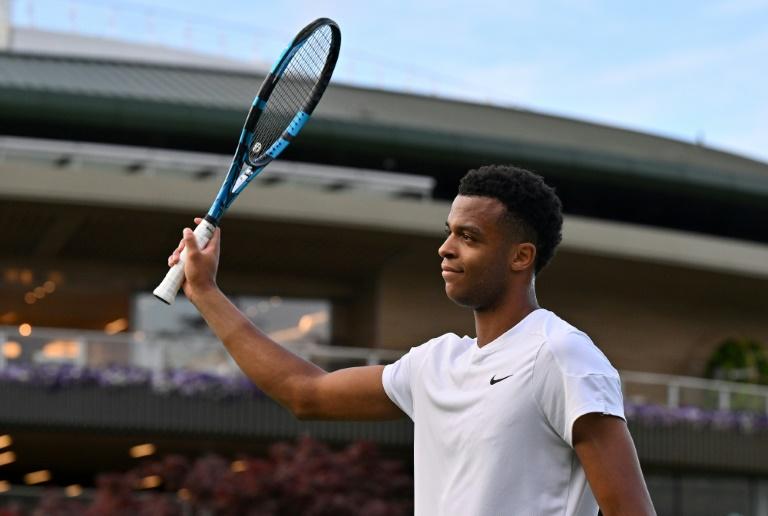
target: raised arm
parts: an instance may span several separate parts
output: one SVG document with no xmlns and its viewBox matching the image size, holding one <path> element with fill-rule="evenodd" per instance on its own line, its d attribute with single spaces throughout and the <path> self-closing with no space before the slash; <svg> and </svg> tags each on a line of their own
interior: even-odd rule
<svg viewBox="0 0 768 516">
<path fill-rule="evenodd" d="M 184 291 L 245 374 L 266 394 L 284 406 L 300 419 L 336 419 L 357 420 L 396 419 L 404 415 L 385 393 L 382 383 L 383 366 L 368 366 L 343 369 L 329 373 L 290 352 L 272 340 L 252 324 L 228 299 L 217 287 L 215 279 L 218 263 L 221 235 L 220 228 L 216 230 L 207 247 L 199 251 L 191 230 L 186 227 L 182 243 L 169 258 L 170 266 L 177 261 L 180 251 L 184 246 L 188 247 L 185 275 Z"/>
<path fill-rule="evenodd" d="M 622 418 L 596 413 L 589 413 L 577 419 L 573 426 L 573 445 L 603 515 L 608 516 L 651 516 L 656 514 L 641 471 L 634 444 L 625 422 Z"/>
</svg>

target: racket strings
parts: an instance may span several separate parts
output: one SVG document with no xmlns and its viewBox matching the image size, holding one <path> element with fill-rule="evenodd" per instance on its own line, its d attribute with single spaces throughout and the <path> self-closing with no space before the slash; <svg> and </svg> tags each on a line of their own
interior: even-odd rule
<svg viewBox="0 0 768 516">
<path fill-rule="evenodd" d="M 292 106 L 304 104 L 309 98 L 320 78 L 328 58 L 331 41 L 331 30 L 326 26 L 316 32 L 307 40 L 294 58 L 289 64 L 284 75 L 281 91 L 284 95 L 288 105 Z"/>
<path fill-rule="evenodd" d="M 314 36 L 320 34 L 320 31 L 316 31 L 297 53 L 289 64 L 282 78 L 275 87 L 270 102 L 274 102 L 273 108 L 280 114 L 284 115 L 290 119 L 280 119 L 278 123 L 278 130 L 283 130 L 294 114 L 306 104 L 320 78 L 328 56 L 328 50 L 330 46 L 330 40 L 326 38 L 325 48 L 320 48 L 318 41 Z"/>
<path fill-rule="evenodd" d="M 297 113 L 309 103 L 323 74 L 329 56 L 332 43 L 332 32 L 329 26 L 323 26 L 312 33 L 290 61 L 281 77 L 277 82 L 256 128 L 254 142 L 262 144 L 258 150 L 252 148 L 251 157 L 252 161 L 262 156 L 282 135 Z"/>
</svg>

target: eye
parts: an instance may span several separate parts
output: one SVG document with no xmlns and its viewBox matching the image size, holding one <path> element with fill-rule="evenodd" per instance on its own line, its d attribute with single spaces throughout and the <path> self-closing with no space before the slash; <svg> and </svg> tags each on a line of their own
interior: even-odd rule
<svg viewBox="0 0 768 516">
<path fill-rule="evenodd" d="M 470 234 L 466 233 L 463 233 L 461 236 L 462 239 L 466 241 L 472 241 L 473 239 L 473 238 Z"/>
</svg>

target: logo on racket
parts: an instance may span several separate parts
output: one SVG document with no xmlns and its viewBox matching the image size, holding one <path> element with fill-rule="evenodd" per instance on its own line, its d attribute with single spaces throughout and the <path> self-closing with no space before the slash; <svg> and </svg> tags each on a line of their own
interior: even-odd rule
<svg viewBox="0 0 768 516">
<path fill-rule="evenodd" d="M 262 146 L 261 142 L 255 142 L 251 148 L 249 157 L 251 161 L 255 161 L 259 156 L 260 151 L 261 153 Z"/>
</svg>

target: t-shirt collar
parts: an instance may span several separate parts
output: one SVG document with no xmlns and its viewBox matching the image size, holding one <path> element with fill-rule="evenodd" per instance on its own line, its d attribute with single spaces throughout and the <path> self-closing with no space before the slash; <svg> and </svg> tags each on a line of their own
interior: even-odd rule
<svg viewBox="0 0 768 516">
<path fill-rule="evenodd" d="M 486 356 L 500 349 L 504 349 L 504 342 L 517 335 L 531 330 L 531 326 L 537 322 L 544 314 L 549 313 L 549 311 L 543 308 L 539 308 L 534 310 L 505 332 L 489 343 L 482 347 L 477 347 L 477 338 L 473 339 L 473 351 L 475 356 Z"/>
</svg>

